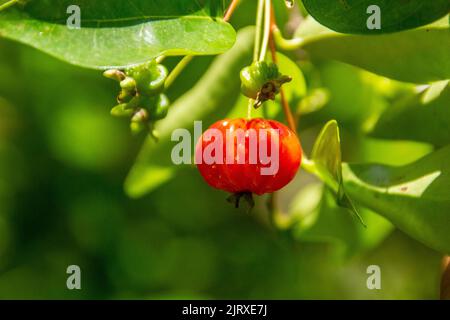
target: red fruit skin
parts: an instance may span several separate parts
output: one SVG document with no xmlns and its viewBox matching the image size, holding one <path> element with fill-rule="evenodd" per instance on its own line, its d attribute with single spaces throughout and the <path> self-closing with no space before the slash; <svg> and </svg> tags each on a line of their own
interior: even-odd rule
<svg viewBox="0 0 450 320">
<path fill-rule="evenodd" d="M 250 192 L 260 195 L 267 193 L 271 193 L 282 188 L 290 182 L 296 174 L 300 165 L 302 156 L 302 152 L 300 144 L 296 134 L 280 122 L 258 118 L 248 120 L 241 118 L 236 119 L 226 119 L 218 121 L 209 127 L 200 138 L 196 146 L 196 161 L 198 170 L 208 184 L 212 187 L 232 193 Z M 256 132 L 258 149 L 262 143 L 259 134 L 259 129 L 279 129 L 279 141 L 278 145 L 279 155 L 278 171 L 272 175 L 265 175 L 261 174 L 261 168 L 270 166 L 261 163 L 259 156 L 257 158 L 257 163 L 250 163 L 249 158 L 249 136 L 247 133 L 249 129 L 255 129 Z M 223 149 L 223 164 L 214 163 L 210 164 L 205 163 L 202 152 L 215 139 L 208 140 L 204 138 L 205 134 L 213 128 L 218 130 L 222 133 Z M 236 138 L 233 144 L 235 157 L 236 157 L 238 148 L 245 148 L 245 164 L 238 164 L 236 160 L 231 164 L 226 164 L 226 130 L 244 129 L 245 133 L 245 145 L 241 142 L 239 146 Z M 269 131 L 266 143 L 269 146 L 272 138 Z"/>
</svg>

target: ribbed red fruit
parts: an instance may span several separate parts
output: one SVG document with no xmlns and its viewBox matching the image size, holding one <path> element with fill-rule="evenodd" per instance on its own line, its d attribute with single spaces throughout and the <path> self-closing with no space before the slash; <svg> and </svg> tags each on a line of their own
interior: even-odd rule
<svg viewBox="0 0 450 320">
<path fill-rule="evenodd" d="M 226 119 L 216 122 L 205 131 L 197 143 L 196 148 L 196 163 L 201 174 L 208 184 L 215 188 L 232 193 L 238 193 L 251 192 L 259 195 L 276 191 L 288 184 L 294 177 L 301 163 L 302 152 L 297 136 L 286 126 L 276 121 L 258 118 L 249 120 L 241 118 L 237 119 Z M 239 134 L 232 136 L 238 132 L 244 135 L 239 140 Z M 267 150 L 267 153 L 263 151 L 261 156 L 260 150 Z M 231 156 L 226 153 L 232 151 Z"/>
</svg>

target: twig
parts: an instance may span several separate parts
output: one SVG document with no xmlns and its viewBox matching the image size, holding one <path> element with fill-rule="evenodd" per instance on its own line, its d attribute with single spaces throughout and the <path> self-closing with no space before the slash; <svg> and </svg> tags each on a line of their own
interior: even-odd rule
<svg viewBox="0 0 450 320">
<path fill-rule="evenodd" d="M 254 100 L 250 98 L 248 99 L 247 114 L 247 118 L 250 119 L 251 119 L 251 115 L 254 104 Z"/>
<path fill-rule="evenodd" d="M 282 35 L 280 30 L 279 29 L 276 25 L 273 25 L 271 29 L 274 38 L 277 45 L 281 48 L 288 51 L 296 50 L 300 48 L 304 45 L 304 39 L 302 38 L 285 39 Z"/>
<path fill-rule="evenodd" d="M 14 5 L 20 1 L 18 0 L 11 0 L 1 5 L 0 6 L 0 11 L 4 10 Z"/>
<path fill-rule="evenodd" d="M 262 42 L 259 57 L 259 61 L 263 61 L 265 58 L 267 50 L 269 40 L 270 36 L 271 20 L 272 12 L 271 8 L 272 4 L 271 5 L 271 0 L 265 0 L 264 7 L 265 14 L 264 21 L 264 30 Z"/>
<path fill-rule="evenodd" d="M 164 60 L 166 57 L 167 56 L 162 55 L 160 57 L 159 55 L 156 59 L 156 62 L 159 64 L 161 64 Z"/>
<path fill-rule="evenodd" d="M 280 94 L 281 102 L 284 114 L 287 122 L 290 129 L 297 134 L 296 122 L 292 113 L 288 102 L 285 95 L 283 88 L 281 86 L 280 90 Z M 270 24 L 271 34 L 269 42 L 270 49 L 272 57 L 273 62 L 277 65 L 276 47 L 273 36 L 273 26 L 277 27 L 276 26 L 275 16 L 274 13 L 273 6 L 271 6 L 270 13 Z"/>
<path fill-rule="evenodd" d="M 237 6 L 240 0 L 233 0 L 226 11 L 225 16 L 224 14 L 223 20 L 227 22 L 228 21 L 229 21 Z"/>
<path fill-rule="evenodd" d="M 170 73 L 167 78 L 165 82 L 165 87 L 166 89 L 172 85 L 175 80 L 181 73 L 190 62 L 193 58 L 192 54 L 187 56 L 183 57 L 180 61 Z"/>
<path fill-rule="evenodd" d="M 258 0 L 257 12 L 256 19 L 256 28 L 254 46 L 253 60 L 254 62 L 259 60 L 261 45 L 261 39 L 262 27 L 264 11 L 264 1 L 266 0 Z"/>
</svg>

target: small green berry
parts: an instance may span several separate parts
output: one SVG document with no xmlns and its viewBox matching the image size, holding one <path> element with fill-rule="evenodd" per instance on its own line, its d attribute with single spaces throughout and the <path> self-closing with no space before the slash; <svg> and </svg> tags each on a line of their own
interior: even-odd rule
<svg viewBox="0 0 450 320">
<path fill-rule="evenodd" d="M 134 92 L 136 89 L 136 82 L 133 78 L 129 77 L 127 77 L 119 83 L 122 89 L 130 92 Z"/>
<path fill-rule="evenodd" d="M 131 132 L 134 134 L 137 134 L 141 132 L 147 128 L 147 125 L 145 123 L 137 122 L 131 122 L 130 125 Z"/>
<path fill-rule="evenodd" d="M 150 118 L 153 120 L 159 120 L 164 118 L 167 116 L 169 107 L 170 106 L 170 102 L 167 96 L 161 93 L 158 97 L 154 106 L 151 110 L 150 114 Z"/>
<path fill-rule="evenodd" d="M 127 104 L 119 104 L 111 109 L 111 115 L 118 117 L 128 117 L 132 115 L 133 115 L 134 111 L 133 109 L 129 109 L 127 108 Z"/>
<path fill-rule="evenodd" d="M 137 122 L 142 123 L 147 121 L 149 117 L 146 109 L 140 108 L 133 114 L 131 121 L 133 122 Z"/>
<path fill-rule="evenodd" d="M 291 81 L 291 77 L 287 76 L 281 75 L 276 64 L 272 63 L 268 64 L 262 60 L 254 63 L 253 64 L 242 69 L 240 74 L 241 84 L 241 92 L 248 97 L 255 100 L 255 107 L 258 107 L 263 102 L 270 99 L 273 100 L 278 92 L 282 84 Z"/>
<path fill-rule="evenodd" d="M 106 70 L 103 74 L 105 77 L 116 81 L 120 81 L 124 80 L 126 76 L 122 71 L 115 69 L 109 69 L 111 70 Z"/>
</svg>

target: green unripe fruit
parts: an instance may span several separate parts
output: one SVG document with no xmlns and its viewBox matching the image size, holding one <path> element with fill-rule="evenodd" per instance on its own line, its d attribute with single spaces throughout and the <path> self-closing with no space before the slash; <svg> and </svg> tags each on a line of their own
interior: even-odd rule
<svg viewBox="0 0 450 320">
<path fill-rule="evenodd" d="M 139 94 L 150 96 L 160 93 L 163 90 L 166 77 L 168 73 L 167 69 L 162 65 L 157 64 L 155 60 L 146 63 L 132 68 L 126 71 L 128 76 L 134 79 L 136 84 L 136 88 Z"/>
<path fill-rule="evenodd" d="M 150 118 L 153 120 L 157 120 L 165 118 L 167 115 L 170 104 L 170 102 L 167 96 L 163 94 L 159 94 L 155 102 L 155 105 L 150 110 Z"/>
<path fill-rule="evenodd" d="M 126 75 L 121 71 L 116 69 L 109 69 L 111 70 L 106 70 L 103 74 L 105 77 L 119 82 L 125 79 Z"/>
<path fill-rule="evenodd" d="M 137 82 L 135 83 L 141 83 L 151 79 L 151 72 L 150 70 L 156 66 L 156 62 L 153 60 L 143 64 L 129 68 L 129 69 L 126 70 L 127 77 L 128 76 L 132 78 Z"/>
<path fill-rule="evenodd" d="M 148 120 L 149 118 L 148 113 L 146 109 L 140 108 L 133 115 L 131 119 L 130 126 L 130 128 L 133 134 L 136 134 L 148 127 Z"/>
<path fill-rule="evenodd" d="M 155 59 L 143 64 L 129 68 L 124 71 L 113 69 L 104 72 L 105 77 L 118 81 L 120 85 L 121 90 L 117 98 L 119 104 L 110 110 L 113 116 L 124 117 L 131 117 L 130 128 L 133 133 L 138 133 L 145 129 L 151 129 L 154 121 L 164 118 L 167 115 L 170 102 L 163 93 L 168 72 L 164 66 L 157 63 Z"/>
<path fill-rule="evenodd" d="M 244 95 L 255 100 L 254 108 L 258 108 L 265 100 L 274 100 L 277 93 L 279 92 L 280 88 L 283 84 L 292 80 L 290 76 L 281 75 L 275 63 L 267 63 L 263 61 L 258 61 L 249 66 L 242 69 L 240 74 L 241 84 L 241 90 Z"/>
<path fill-rule="evenodd" d="M 140 108 L 142 109 L 138 109 L 133 115 L 131 121 L 134 122 L 143 123 L 147 121 L 149 117 L 146 109 Z"/>
<path fill-rule="evenodd" d="M 132 115 L 135 111 L 135 110 L 127 108 L 127 104 L 123 103 L 116 106 L 111 109 L 111 115 L 118 117 L 128 117 Z"/>
<path fill-rule="evenodd" d="M 137 134 L 143 131 L 143 130 L 147 128 L 147 124 L 146 123 L 138 122 L 131 122 L 130 125 L 130 129 L 133 134 Z"/>
<path fill-rule="evenodd" d="M 142 104 L 142 100 L 145 98 L 141 96 L 133 96 L 126 104 L 126 108 L 129 109 L 137 109 Z"/>
<path fill-rule="evenodd" d="M 122 89 L 117 97 L 117 102 L 120 103 L 126 103 L 132 100 L 133 96 L 131 92 Z"/>
<path fill-rule="evenodd" d="M 279 77 L 280 75 L 278 69 L 276 65 L 272 63 L 268 64 L 263 61 L 259 61 L 253 63 L 253 64 L 242 69 L 240 73 L 241 85 L 241 90 L 244 95 L 248 97 L 253 99 L 257 99 L 258 94 L 266 83 Z"/>
<path fill-rule="evenodd" d="M 127 77 L 119 83 L 122 89 L 130 92 L 134 92 L 136 89 L 136 82 L 133 78 L 129 77 Z"/>
</svg>

